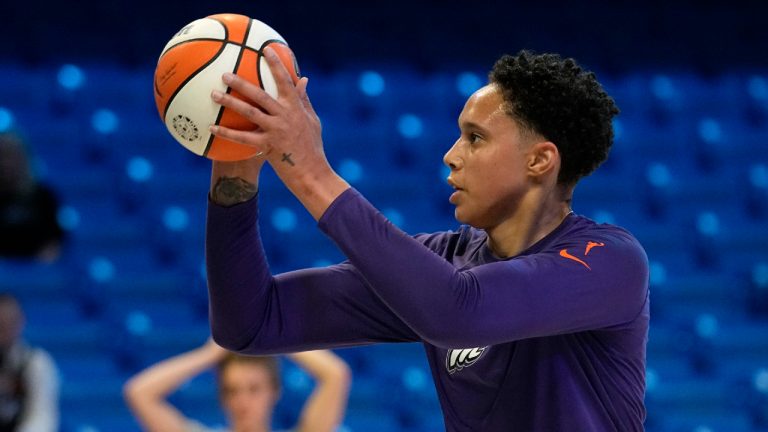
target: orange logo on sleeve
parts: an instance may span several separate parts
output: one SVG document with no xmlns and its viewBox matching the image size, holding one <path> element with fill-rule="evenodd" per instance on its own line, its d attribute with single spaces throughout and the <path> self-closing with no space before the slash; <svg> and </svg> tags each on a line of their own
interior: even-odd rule
<svg viewBox="0 0 768 432">
<path fill-rule="evenodd" d="M 593 247 L 601 247 L 605 246 L 604 243 L 593 242 L 591 241 L 587 243 L 584 254 L 585 256 L 589 254 L 589 253 Z"/>
<path fill-rule="evenodd" d="M 568 253 L 567 249 L 563 249 L 558 253 L 562 257 L 574 261 L 582 265 L 591 271 L 591 267 L 583 260 L 569 253 Z M 596 242 L 589 241 L 586 247 L 584 253 L 585 258 L 594 247 L 604 247 L 605 245 L 604 243 Z"/>
</svg>

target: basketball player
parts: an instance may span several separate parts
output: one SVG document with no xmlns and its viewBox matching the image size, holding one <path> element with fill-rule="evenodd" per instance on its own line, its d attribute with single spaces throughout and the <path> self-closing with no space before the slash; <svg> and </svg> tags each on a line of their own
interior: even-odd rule
<svg viewBox="0 0 768 432">
<path fill-rule="evenodd" d="M 499 58 L 489 75 L 489 83 L 469 97 L 458 119 L 459 137 L 442 158 L 451 171 L 447 181 L 456 190 L 449 198 L 461 227 L 456 230 L 412 237 L 398 229 L 332 170 L 324 155 L 320 123 L 306 96 L 307 77 L 294 86 L 273 52 L 266 50 L 266 57 L 279 83 L 279 97 L 273 100 L 261 89 L 229 74 L 222 80 L 250 100 L 244 102 L 222 93 L 212 92 L 213 100 L 248 117 L 258 127 L 250 132 L 211 127 L 215 134 L 259 149 L 258 157 L 240 163 L 213 163 L 207 227 L 207 260 L 213 337 L 226 348 L 246 353 L 270 353 L 379 342 L 422 342 L 425 347 L 448 431 L 641 431 L 644 422 L 645 354 L 649 317 L 647 256 L 635 237 L 620 227 L 596 223 L 572 212 L 572 196 L 578 180 L 594 171 L 606 158 L 613 139 L 612 119 L 619 111 L 593 75 L 570 58 L 526 52 Z M 259 238 L 257 195 L 259 170 L 266 161 L 350 260 L 337 266 L 271 275 Z"/>
<path fill-rule="evenodd" d="M 227 416 L 232 432 L 270 432 L 272 412 L 281 392 L 280 373 L 276 357 L 263 356 L 243 356 L 231 353 L 210 340 L 203 346 L 153 365 L 131 378 L 125 385 L 124 394 L 129 406 L 144 430 L 163 432 L 224 432 L 224 429 L 211 429 L 194 420 L 187 418 L 166 400 L 167 396 L 191 378 L 212 367 L 216 367 L 221 404 Z M 316 386 L 302 410 L 298 424 L 291 430 L 297 432 L 333 432 L 342 421 L 346 406 L 350 380 L 349 369 L 344 361 L 329 351 L 313 351 L 293 354 L 288 357 L 311 375 L 316 380 Z"/>
</svg>

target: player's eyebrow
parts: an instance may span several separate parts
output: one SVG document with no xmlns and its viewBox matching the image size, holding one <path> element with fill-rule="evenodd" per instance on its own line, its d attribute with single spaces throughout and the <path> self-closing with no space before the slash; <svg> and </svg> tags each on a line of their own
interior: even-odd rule
<svg viewBox="0 0 768 432">
<path fill-rule="evenodd" d="M 486 128 L 477 123 L 470 121 L 461 121 L 461 119 L 458 123 L 459 128 L 462 130 L 473 130 L 478 131 L 483 133 L 487 133 L 488 131 Z"/>
</svg>

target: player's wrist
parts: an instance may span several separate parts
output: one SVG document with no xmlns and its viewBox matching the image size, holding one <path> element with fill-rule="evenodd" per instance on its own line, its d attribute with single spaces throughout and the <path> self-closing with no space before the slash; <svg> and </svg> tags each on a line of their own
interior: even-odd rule
<svg viewBox="0 0 768 432">
<path fill-rule="evenodd" d="M 248 201 L 254 198 L 258 191 L 258 180 L 259 174 L 264 163 L 263 159 L 255 158 L 234 162 L 213 162 L 211 181 L 210 196 L 211 201 L 219 205 L 226 206 L 231 206 Z"/>
<path fill-rule="evenodd" d="M 343 179 L 326 163 L 314 169 L 306 171 L 298 175 L 292 175 L 290 178 L 284 179 L 286 186 L 291 190 L 303 195 L 315 196 L 316 195 L 323 195 L 341 187 L 345 189 L 349 187 Z"/>
<path fill-rule="evenodd" d="M 284 176 L 278 173 L 286 186 L 301 202 L 314 218 L 318 220 L 334 200 L 351 186 L 341 177 L 327 164 L 327 163 L 314 169 L 299 173 L 295 173 L 289 176 Z"/>
<path fill-rule="evenodd" d="M 212 179 L 214 180 L 221 176 L 236 177 L 242 178 L 250 183 L 256 183 L 261 169 L 265 162 L 265 160 L 261 157 L 255 157 L 245 160 L 228 162 L 218 161 L 212 161 Z"/>
</svg>

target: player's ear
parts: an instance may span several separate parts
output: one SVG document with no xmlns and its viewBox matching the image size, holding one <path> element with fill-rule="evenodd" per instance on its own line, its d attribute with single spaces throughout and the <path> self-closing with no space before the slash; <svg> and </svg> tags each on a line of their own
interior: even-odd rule
<svg viewBox="0 0 768 432">
<path fill-rule="evenodd" d="M 541 141 L 532 144 L 528 153 L 527 164 L 527 169 L 530 176 L 539 179 L 543 179 L 546 175 L 551 174 L 557 175 L 560 165 L 560 155 L 557 146 L 553 143 L 549 141 Z"/>
</svg>

